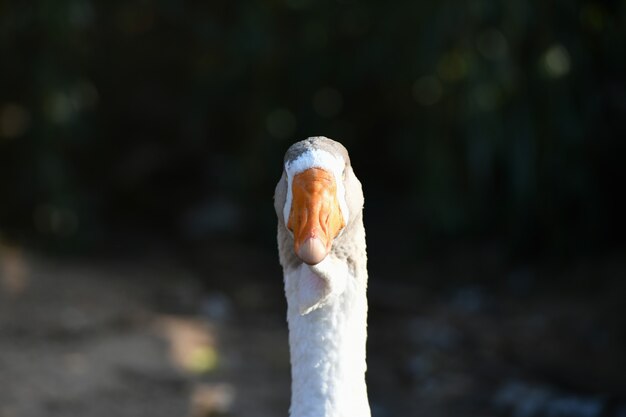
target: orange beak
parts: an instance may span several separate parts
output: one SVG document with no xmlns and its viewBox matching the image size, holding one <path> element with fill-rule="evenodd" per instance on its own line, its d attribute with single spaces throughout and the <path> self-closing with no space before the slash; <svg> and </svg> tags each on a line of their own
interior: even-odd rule
<svg viewBox="0 0 626 417">
<path fill-rule="evenodd" d="M 310 265 L 319 264 L 329 253 L 334 239 L 345 224 L 337 196 L 337 187 L 334 176 L 326 170 L 318 168 L 310 168 L 294 176 L 292 184 L 292 204 L 287 227 L 294 233 L 294 249 L 297 256 L 304 262 Z"/>
</svg>

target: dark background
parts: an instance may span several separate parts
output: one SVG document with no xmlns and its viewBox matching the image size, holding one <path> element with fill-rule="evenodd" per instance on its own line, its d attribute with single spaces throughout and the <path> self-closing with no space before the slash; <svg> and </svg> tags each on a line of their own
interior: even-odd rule
<svg viewBox="0 0 626 417">
<path fill-rule="evenodd" d="M 353 167 L 364 185 L 371 281 L 370 384 L 376 417 L 428 410 L 433 415 L 450 415 L 450 391 L 463 398 L 461 409 L 508 415 L 569 415 L 596 405 L 598 416 L 625 412 L 623 299 L 626 166 L 626 3 L 622 1 L 323 1 L 304 0 L 228 2 L 227 1 L 0 1 L 0 235 L 6 266 L 15 262 L 34 272 L 41 262 L 60 262 L 60 270 L 78 263 L 97 272 L 103 262 L 126 262 L 110 275 L 127 277 L 126 269 L 165 258 L 194 275 L 192 298 L 148 297 L 147 305 L 156 310 L 197 315 L 201 305 L 215 306 L 215 291 L 241 321 L 263 308 L 238 293 L 266 287 L 274 302 L 262 304 L 269 314 L 282 314 L 284 306 L 275 249 L 275 216 L 271 200 L 287 146 L 309 136 L 324 135 L 340 141 L 350 150 Z M 456 373 L 480 380 L 446 391 L 438 384 L 442 351 L 455 357 L 474 348 L 489 357 L 504 355 L 503 361 Z M 492 400 L 511 385 L 544 398 L 527 414 L 513 401 Z M 391 366 L 380 341 L 391 324 L 405 362 Z M 488 354 L 473 337 L 455 338 L 446 326 L 492 340 L 520 334 Z M 433 401 L 433 408 L 413 408 L 415 391 L 436 384 L 425 396 Z M 549 407 L 551 398 L 575 404 L 564 413 Z M 27 296 L 6 295 L 14 305 L 33 307 Z M 415 359 L 414 351 L 423 352 L 425 342 L 439 357 Z M 3 410 L 8 415 L 34 415 L 15 405 Z M 5 282 L 15 283 L 13 269 L 4 266 Z M 162 280 L 166 287 L 180 278 L 174 271 Z M 16 292 L 38 287 L 33 277 Z M 160 286 L 149 281 L 144 285 L 161 295 Z M 94 285 L 107 285 L 108 278 L 94 278 Z M 394 395 L 383 392 L 386 386 L 399 387 Z M 496 327 L 480 327 L 504 316 Z M 523 333 L 512 322 L 528 322 Z M 17 344 L 8 334 L 5 346 Z"/>
</svg>

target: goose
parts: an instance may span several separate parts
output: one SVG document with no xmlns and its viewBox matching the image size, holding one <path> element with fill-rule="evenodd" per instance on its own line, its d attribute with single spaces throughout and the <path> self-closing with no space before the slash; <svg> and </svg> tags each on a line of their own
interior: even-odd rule
<svg viewBox="0 0 626 417">
<path fill-rule="evenodd" d="M 287 315 L 291 369 L 291 403 L 289 412 L 291 417 L 371 417 L 365 378 L 366 367 L 367 275 L 366 241 L 362 215 L 364 200 L 361 184 L 353 172 L 347 150 L 340 143 L 325 137 L 310 137 L 291 146 L 285 154 L 283 172 L 275 190 L 274 203 L 278 221 L 277 237 L 280 263 L 283 269 L 285 294 L 287 301 Z"/>
</svg>

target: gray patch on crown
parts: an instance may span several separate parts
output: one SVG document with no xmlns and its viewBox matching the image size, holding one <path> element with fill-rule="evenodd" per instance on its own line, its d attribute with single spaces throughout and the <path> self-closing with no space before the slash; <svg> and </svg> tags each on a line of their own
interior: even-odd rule
<svg viewBox="0 0 626 417">
<path fill-rule="evenodd" d="M 311 137 L 295 143 L 286 151 L 284 162 L 286 164 L 295 160 L 301 155 L 307 151 L 314 149 L 317 149 L 325 151 L 333 155 L 340 155 L 344 159 L 346 166 L 350 166 L 350 161 L 348 152 L 344 146 L 340 143 L 331 139 L 321 136 Z"/>
</svg>

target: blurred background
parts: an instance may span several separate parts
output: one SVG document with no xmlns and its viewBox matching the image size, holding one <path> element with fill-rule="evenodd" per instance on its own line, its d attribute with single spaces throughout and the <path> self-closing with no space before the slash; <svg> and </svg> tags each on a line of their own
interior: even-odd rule
<svg viewBox="0 0 626 417">
<path fill-rule="evenodd" d="M 287 416 L 290 383 L 282 274 L 277 258 L 272 197 L 287 146 L 308 136 L 325 135 L 345 144 L 366 195 L 365 216 L 370 262 L 369 389 L 374 417 L 406 415 L 455 416 L 626 416 L 625 214 L 626 90 L 626 1 L 580 0 L 524 1 L 469 1 L 261 0 L 252 2 L 141 0 L 99 2 L 84 0 L 0 1 L 0 416 Z"/>
</svg>

